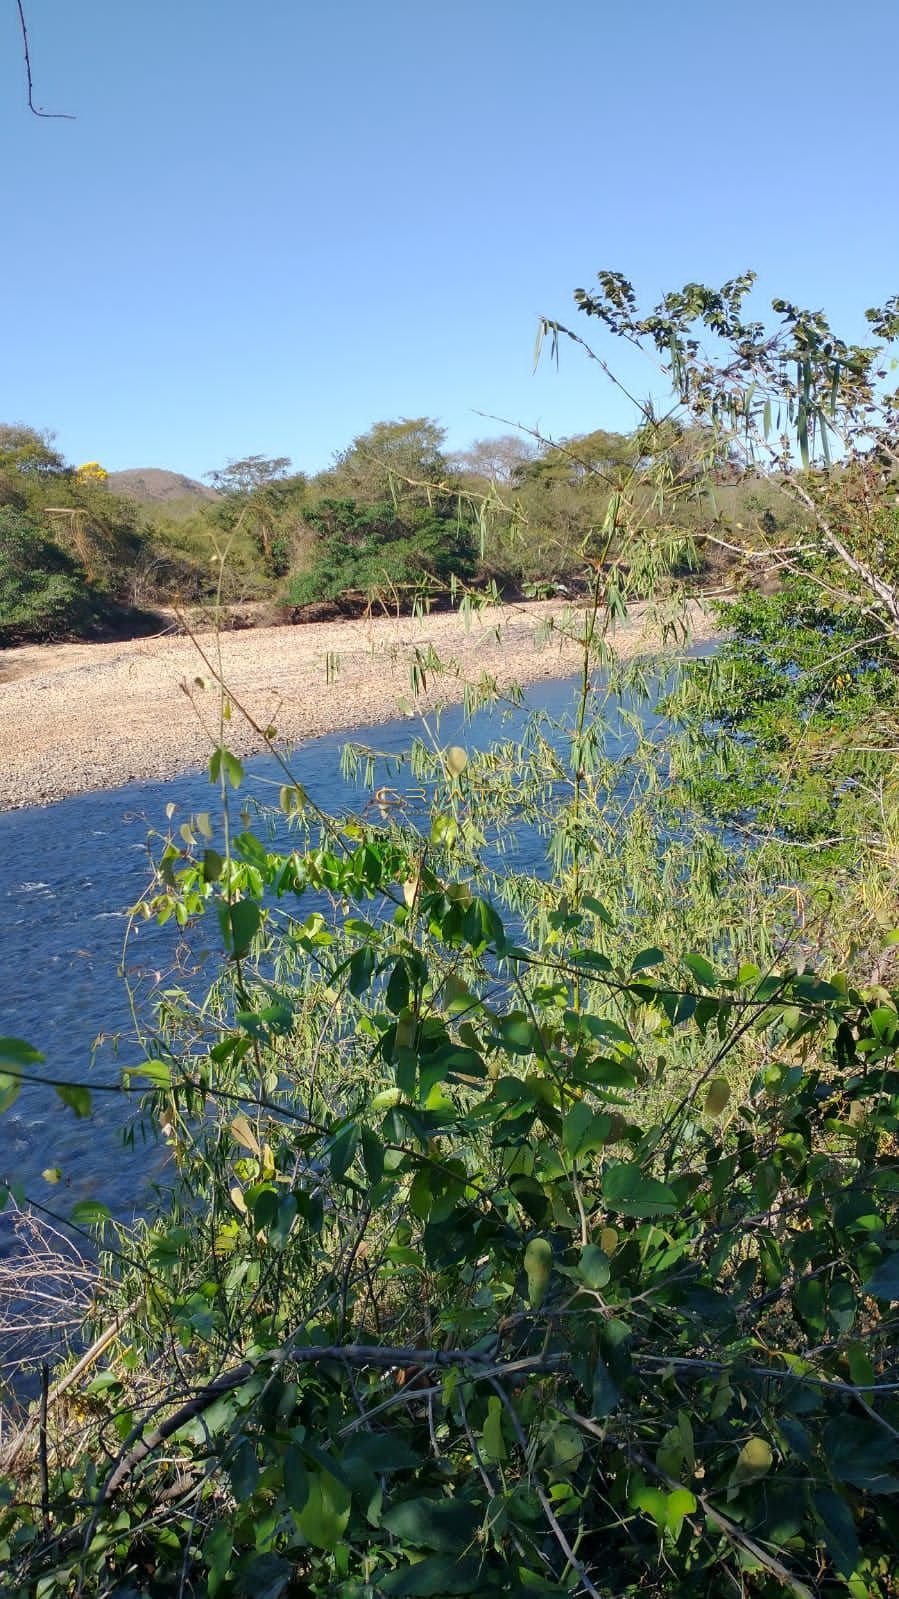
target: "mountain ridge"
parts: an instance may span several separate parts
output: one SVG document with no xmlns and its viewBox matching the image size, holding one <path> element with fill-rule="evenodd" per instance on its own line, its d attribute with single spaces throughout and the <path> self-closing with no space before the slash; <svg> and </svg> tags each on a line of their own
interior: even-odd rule
<svg viewBox="0 0 899 1599">
<path fill-rule="evenodd" d="M 192 499 L 196 500 L 215 501 L 221 498 L 217 490 L 183 474 L 165 469 L 150 467 L 142 467 L 110 472 L 105 480 L 111 492 L 120 494 L 147 504 L 169 504 Z"/>
</svg>

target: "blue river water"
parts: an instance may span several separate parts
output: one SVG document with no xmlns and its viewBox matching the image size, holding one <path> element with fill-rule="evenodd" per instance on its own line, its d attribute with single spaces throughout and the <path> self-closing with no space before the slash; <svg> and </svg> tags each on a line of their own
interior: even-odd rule
<svg viewBox="0 0 899 1599">
<path fill-rule="evenodd" d="M 147 887 L 151 876 L 149 837 L 201 810 L 216 812 L 216 792 L 203 771 L 160 783 L 144 783 L 72 797 L 47 808 L 0 813 L 0 1035 L 26 1040 L 46 1056 L 41 1071 L 50 1077 L 98 1084 L 116 1082 L 121 1065 L 140 1063 L 132 1038 L 135 1030 L 122 968 L 129 911 Z M 29 1086 L 0 1120 L 0 1182 L 13 1179 L 32 1197 L 64 1216 L 76 1199 L 99 1198 L 124 1220 L 133 1213 L 166 1162 L 166 1149 L 151 1143 L 125 1153 L 121 1133 L 133 1110 L 119 1095 L 94 1093 L 91 1119 L 78 1120 L 51 1090 Z M 358 809 L 367 792 L 341 775 L 341 751 L 349 739 L 390 755 L 404 752 L 418 729 L 415 720 L 405 719 L 308 741 L 291 758 L 291 769 L 320 806 L 333 814 Z M 472 750 L 521 736 L 527 717 L 535 710 L 562 717 L 573 707 L 574 681 L 536 684 L 521 709 L 484 711 L 467 722 L 460 707 L 442 713 L 440 743 L 462 743 Z M 172 971 L 180 935 L 174 924 L 139 923 L 132 927 L 125 956 L 129 981 L 146 994 Z M 243 793 L 269 798 L 281 777 L 271 757 L 248 760 Z M 546 844 L 533 827 L 515 837 L 513 865 L 539 868 Z M 401 774 L 387 779 L 398 791 L 413 780 Z M 52 1186 L 41 1174 L 58 1167 L 62 1180 Z M 176 806 L 171 825 L 165 813 L 168 805 Z"/>
</svg>

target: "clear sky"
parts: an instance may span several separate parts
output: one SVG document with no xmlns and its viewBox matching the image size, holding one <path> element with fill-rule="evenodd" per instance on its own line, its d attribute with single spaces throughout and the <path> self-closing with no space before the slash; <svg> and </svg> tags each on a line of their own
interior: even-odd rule
<svg viewBox="0 0 899 1599">
<path fill-rule="evenodd" d="M 3 152 L 1 419 L 52 428 L 69 460 L 99 459 L 107 468 L 158 465 L 198 475 L 241 454 L 285 455 L 312 471 L 376 419 L 430 414 L 447 425 L 452 448 L 505 429 L 474 414 L 492 412 L 558 435 L 625 421 L 591 367 L 573 352 L 531 374 L 537 314 L 576 318 L 570 293 L 605 265 L 627 272 L 644 295 L 757 267 L 764 292 L 827 307 L 850 335 L 862 331 L 861 310 L 899 289 L 899 139 L 897 121 L 898 0 L 452 0 L 26 0 L 38 105 L 76 113 L 77 121 L 38 121 L 27 112 L 15 0 L 0 0 L 0 135 Z"/>
</svg>

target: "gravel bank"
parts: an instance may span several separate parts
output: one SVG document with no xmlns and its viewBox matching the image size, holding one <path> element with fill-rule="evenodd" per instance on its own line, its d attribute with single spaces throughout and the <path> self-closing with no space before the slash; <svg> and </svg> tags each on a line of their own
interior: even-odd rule
<svg viewBox="0 0 899 1599">
<path fill-rule="evenodd" d="M 467 625 L 458 614 L 271 627 L 190 638 L 169 636 L 113 643 L 24 646 L 0 652 L 0 810 L 47 804 L 71 794 L 143 780 L 159 780 L 203 765 L 219 739 L 220 697 L 213 671 L 219 671 L 231 694 L 261 727 L 276 726 L 279 742 L 289 747 L 319 734 L 393 718 L 400 713 L 398 701 L 411 698 L 410 667 L 417 652 L 433 648 L 452 668 L 439 678 L 428 673 L 428 692 L 418 703 L 462 699 L 465 684 L 488 672 L 504 685 L 566 676 L 578 667 L 576 647 L 540 636 L 564 608 L 556 601 L 484 610 Z M 658 648 L 660 642 L 636 607 L 625 626 L 617 626 L 612 637 L 618 654 L 631 656 Z M 239 713 L 236 704 L 223 741 L 237 754 L 259 752 L 263 742 Z M 711 619 L 697 603 L 693 616 L 694 637 L 707 640 L 716 633 Z"/>
</svg>

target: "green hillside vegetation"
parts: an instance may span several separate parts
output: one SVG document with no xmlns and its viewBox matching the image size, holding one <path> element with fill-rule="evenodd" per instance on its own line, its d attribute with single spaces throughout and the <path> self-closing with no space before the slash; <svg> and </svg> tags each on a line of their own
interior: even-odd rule
<svg viewBox="0 0 899 1599">
<path fill-rule="evenodd" d="M 127 630 L 129 610 L 140 614 L 157 606 L 268 602 L 268 615 L 283 619 L 321 605 L 343 612 L 446 603 L 460 584 L 512 594 L 554 593 L 560 585 L 581 588 L 586 562 L 604 540 L 602 531 L 613 496 L 626 493 L 631 513 L 682 547 L 673 569 L 681 578 L 714 582 L 760 523 L 784 515 L 776 487 L 762 479 L 734 482 L 728 462 L 715 463 L 711 476 L 704 430 L 641 428 L 629 437 L 597 431 L 557 443 L 500 439 L 479 441 L 464 455 L 447 455 L 444 430 L 429 418 L 377 423 L 336 456 L 331 467 L 311 478 L 293 471 L 288 459 L 244 458 L 210 474 L 217 498 L 129 498 L 113 490 L 101 469 L 72 467 L 61 458 L 49 438 L 26 426 L 0 426 L 0 643 L 97 634 L 105 625 Z M 661 464 L 679 489 L 693 483 L 696 492 L 679 496 L 676 516 L 658 514 L 658 480 Z M 29 548 L 30 598 L 20 597 L 12 572 Z M 693 535 L 707 529 L 724 531 L 725 543 L 697 542 Z M 605 558 L 626 559 L 620 539 L 614 538 Z M 139 486 L 141 474 L 113 474 Z M 67 573 L 64 605 L 59 580 L 63 567 Z"/>
<path fill-rule="evenodd" d="M 641 410 L 632 432 L 541 447 L 486 440 L 451 462 L 432 422 L 379 423 L 314 482 L 290 477 L 287 462 L 233 462 L 217 521 L 265 581 L 298 597 L 402 596 L 487 579 L 571 588 L 579 601 L 550 624 L 578 644 L 583 672 L 569 712 L 481 752 L 447 742 L 438 722 L 400 758 L 350 745 L 345 764 L 374 796 L 357 814 L 325 815 L 286 767 L 266 807 L 225 744 L 210 753 L 210 808 L 171 819 L 140 916 L 194 930 L 211 957 L 201 1001 L 173 978 L 108 1093 L 133 1096 L 139 1130 L 165 1141 L 167 1184 L 133 1223 L 86 1199 L 68 1213 L 52 1166 L 38 1197 L 7 1181 L 10 1203 L 69 1221 L 96 1249 L 75 1338 L 0 1458 L 0 1552 L 9 1599 L 205 1596 L 221 1599 L 450 1599 L 895 1599 L 899 1552 L 899 398 L 884 377 L 899 334 L 899 300 L 868 313 L 871 347 L 844 343 L 823 315 L 777 300 L 761 321 L 750 315 L 753 278 L 686 287 L 645 310 L 619 273 L 577 299 L 579 326 L 543 325 L 556 350 L 596 326 L 610 364 L 620 338 L 649 350 L 671 379 L 670 411 Z M 711 659 L 672 649 L 661 663 L 616 661 L 612 625 L 644 597 L 682 645 L 685 586 L 724 567 L 730 639 Z M 61 1082 L 32 1042 L 0 1039 L 0 1111 L 29 1089 L 89 1125 L 96 1082 Z M 544 868 L 526 870 L 513 845 L 524 824 L 543 831 Z M 419 784 L 412 808 L 390 798 L 398 762 Z M 498 700 L 495 683 L 469 684 L 469 709 Z M 622 753 L 613 735 L 623 714 L 633 737 Z"/>
</svg>

